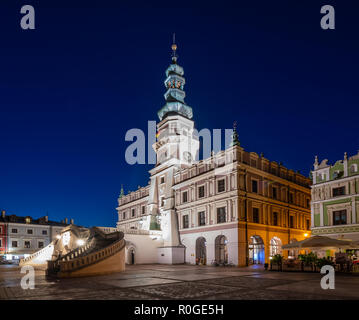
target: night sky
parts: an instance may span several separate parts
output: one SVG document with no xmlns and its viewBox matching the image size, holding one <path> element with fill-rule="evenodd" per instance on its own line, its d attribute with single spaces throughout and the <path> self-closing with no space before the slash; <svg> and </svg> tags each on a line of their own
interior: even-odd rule
<svg viewBox="0 0 359 320">
<path fill-rule="evenodd" d="M 168 1 L 164 2 L 138 1 L 0 0 L 0 153 L 0 208 L 17 215 L 39 217 L 48 214 L 51 220 L 74 218 L 77 225 L 115 226 L 117 200 L 122 183 L 126 192 L 147 184 L 151 165 L 128 165 L 125 161 L 125 150 L 130 143 L 125 141 L 126 131 L 132 128 L 146 129 L 148 120 L 158 120 L 157 111 L 164 105 L 165 71 L 170 62 L 172 33 L 176 32 L 179 58 L 178 62 L 185 70 L 187 102 L 193 109 L 197 129 L 231 128 L 234 120 L 238 121 L 238 131 L 241 144 L 247 151 L 263 152 L 267 158 L 308 175 L 317 154 L 319 159 L 328 158 L 330 163 L 342 158 L 345 151 L 351 156 L 359 150 L 358 119 L 359 33 L 358 8 L 353 1 L 233 1 L 200 2 Z M 36 29 L 24 31 L 20 27 L 20 7 L 26 4 L 34 5 L 36 12 Z M 320 29 L 320 7 L 326 4 L 334 5 L 336 12 L 336 30 Z"/>
</svg>

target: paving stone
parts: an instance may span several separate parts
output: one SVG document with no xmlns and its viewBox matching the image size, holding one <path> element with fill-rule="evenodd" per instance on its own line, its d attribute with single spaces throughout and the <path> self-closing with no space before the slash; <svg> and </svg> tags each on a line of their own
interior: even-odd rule
<svg viewBox="0 0 359 320">
<path fill-rule="evenodd" d="M 197 282 L 183 282 L 185 283 L 180 283 L 169 285 L 153 286 L 137 288 L 134 290 L 140 293 L 144 293 L 151 294 L 155 296 L 158 296 L 162 299 L 194 299 L 199 298 L 203 299 L 207 296 L 219 294 L 228 294 L 236 290 L 235 288 L 215 285 L 210 285 Z"/>
</svg>

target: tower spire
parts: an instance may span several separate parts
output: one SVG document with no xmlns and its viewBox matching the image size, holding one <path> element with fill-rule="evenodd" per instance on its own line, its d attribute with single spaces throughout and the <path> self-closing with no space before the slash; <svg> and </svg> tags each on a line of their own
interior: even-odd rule
<svg viewBox="0 0 359 320">
<path fill-rule="evenodd" d="M 171 114 L 178 114 L 183 116 L 191 120 L 193 115 L 192 108 L 186 104 L 184 100 L 185 96 L 184 86 L 185 84 L 184 71 L 182 67 L 177 64 L 177 46 L 176 41 L 175 34 L 173 34 L 173 42 L 171 47 L 172 51 L 172 62 L 166 71 L 166 80 L 163 82 L 166 88 L 166 92 L 164 95 L 166 102 L 166 104 L 158 111 L 158 115 L 161 121 L 166 115 Z"/>
<path fill-rule="evenodd" d="M 173 33 L 173 42 L 171 47 L 172 51 L 172 59 L 173 63 L 176 63 L 177 61 L 178 56 L 177 56 L 176 52 L 177 48 L 175 36 L 175 33 Z"/>
</svg>

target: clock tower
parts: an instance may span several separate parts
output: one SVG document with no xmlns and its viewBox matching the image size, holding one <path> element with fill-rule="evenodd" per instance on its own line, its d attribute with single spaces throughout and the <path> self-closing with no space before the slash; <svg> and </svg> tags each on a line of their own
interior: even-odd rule
<svg viewBox="0 0 359 320">
<path fill-rule="evenodd" d="M 192 108 L 184 102 L 185 94 L 184 87 L 185 81 L 183 68 L 177 64 L 177 46 L 174 41 L 172 45 L 172 61 L 166 72 L 166 78 L 164 82 L 166 89 L 164 96 L 166 101 L 165 105 L 158 111 L 160 121 L 157 125 L 156 143 L 153 144 L 157 159 L 155 168 L 150 171 L 151 176 L 149 198 L 148 204 L 151 215 L 150 229 L 155 230 L 161 230 L 164 243 L 163 247 L 158 248 L 158 257 L 160 263 L 184 263 L 185 255 L 185 248 L 181 243 L 179 233 L 178 219 L 175 207 L 175 201 L 173 188 L 175 171 L 181 168 L 190 166 L 195 162 L 198 157 L 199 147 L 199 139 L 194 133 L 194 122 L 192 119 Z"/>
</svg>

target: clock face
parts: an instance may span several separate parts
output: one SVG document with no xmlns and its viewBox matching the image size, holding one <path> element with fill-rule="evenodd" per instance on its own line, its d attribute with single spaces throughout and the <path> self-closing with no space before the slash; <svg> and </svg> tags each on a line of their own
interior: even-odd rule
<svg viewBox="0 0 359 320">
<path fill-rule="evenodd" d="M 183 155 L 184 159 L 188 162 L 191 162 L 192 160 L 192 156 L 190 152 L 186 151 L 183 153 Z"/>
</svg>

